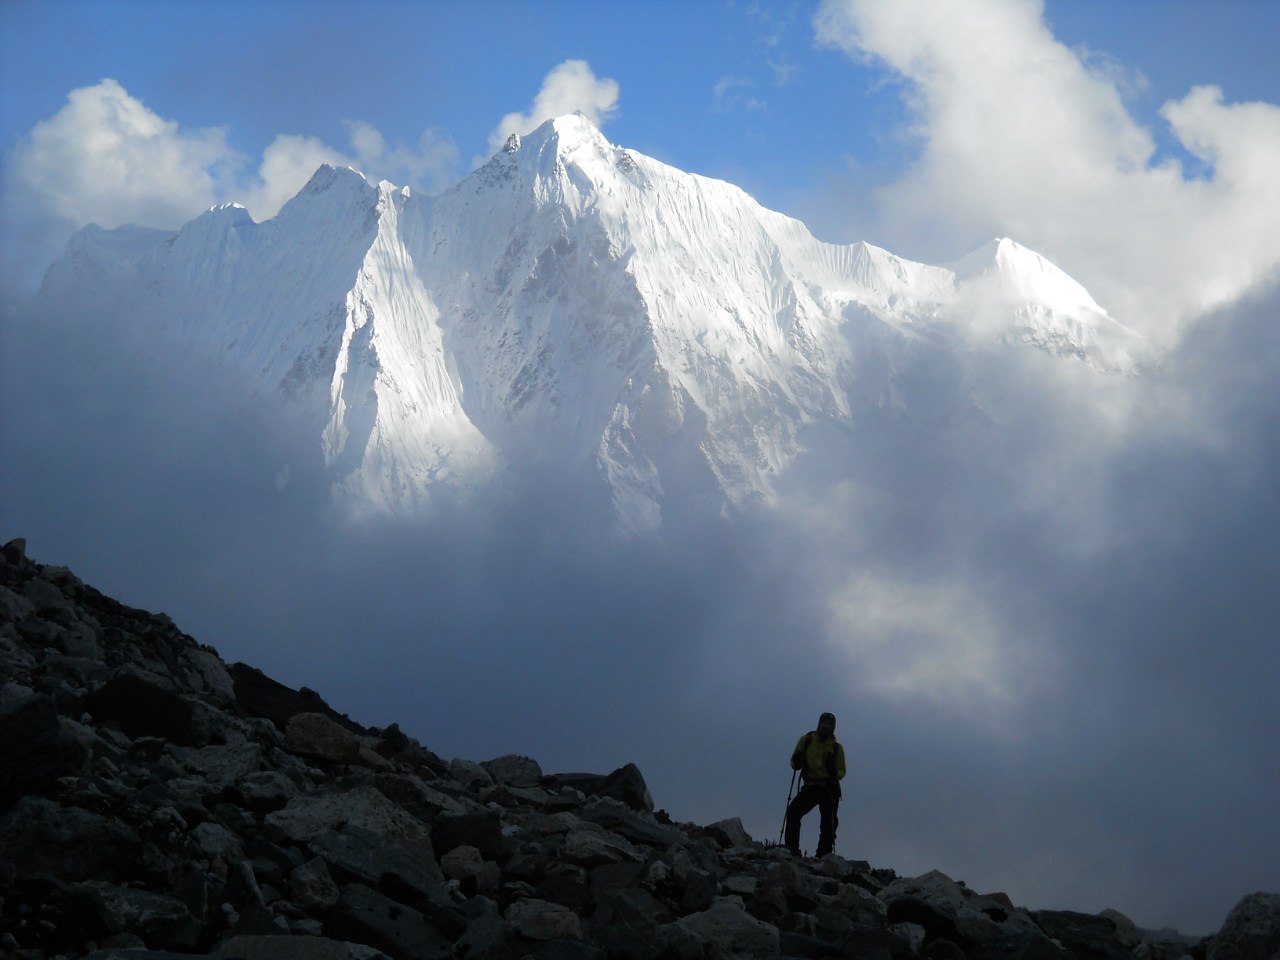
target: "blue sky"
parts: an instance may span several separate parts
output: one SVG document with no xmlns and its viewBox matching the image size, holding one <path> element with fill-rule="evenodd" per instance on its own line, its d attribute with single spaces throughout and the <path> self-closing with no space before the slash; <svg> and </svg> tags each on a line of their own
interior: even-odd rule
<svg viewBox="0 0 1280 960">
<path fill-rule="evenodd" d="M 574 108 L 591 116 L 609 139 L 691 172 L 728 180 L 832 242 L 864 239 L 911 258 L 944 263 L 996 236 L 1010 236 L 1067 269 L 1114 316 L 1169 347 L 1167 369 L 1134 388 L 1132 408 L 1078 421 L 1048 393 L 1010 415 L 1005 461 L 972 463 L 960 450 L 910 450 L 889 435 L 866 480 L 886 498 L 864 527 L 845 517 L 824 530 L 740 527 L 659 551 L 605 548 L 536 498 L 475 527 L 448 523 L 417 540 L 396 530 L 331 541 L 304 509 L 277 513 L 259 501 L 251 460 L 284 440 L 241 398 L 197 397 L 194 422 L 159 401 L 144 366 L 68 363 L 56 350 L 17 357 L 6 334 L 0 417 L 0 524 L 40 561 L 63 564 L 129 603 L 170 612 L 185 631 L 292 684 L 313 686 L 364 723 L 398 722 L 434 750 L 476 759 L 522 750 L 559 769 L 638 762 L 673 815 L 708 820 L 740 813 L 761 837 L 780 815 L 787 774 L 764 755 L 788 750 L 830 696 L 855 763 L 841 851 L 905 871 L 938 868 L 1041 908 L 1126 910 L 1140 923 L 1209 933 L 1241 895 L 1279 883 L 1276 728 L 1280 366 L 1276 328 L 1280 225 L 1280 5 L 1269 0 L 831 0 L 820 2 L 329 2 L 1 0 L 0 5 L 0 305 L 16 307 L 75 230 L 90 222 L 176 228 L 215 202 L 238 201 L 267 218 L 326 160 L 433 193 L 460 179 L 510 133 Z M 878 700 L 858 676 L 797 673 L 794 656 L 822 657 L 822 626 L 804 606 L 825 578 L 858 580 L 844 535 L 922 583 L 954 576 L 956 598 L 991 597 L 1005 630 L 1055 667 L 1030 677 L 1015 737 L 977 709 L 963 717 L 925 700 Z M 1055 471 L 1064 497 L 1036 515 L 1008 511 L 1022 479 Z M 423 642 L 424 626 L 473 638 L 474 647 L 441 650 Z"/>
<path fill-rule="evenodd" d="M 1076 210 L 1084 223 L 1075 233 L 986 205 L 973 169 L 996 165 L 980 152 L 957 161 L 935 139 L 948 121 L 936 114 L 939 95 L 882 39 L 855 38 L 849 22 L 822 28 L 844 5 L 792 2 L 412 2 L 109 2 L 7 0 L 0 8 L 0 147 L 6 155 L 6 272 L 28 289 L 71 231 L 90 218 L 175 228 L 212 201 L 244 201 L 258 220 L 270 215 L 322 159 L 349 159 L 371 175 L 436 193 L 488 155 L 504 116 L 541 119 L 535 100 L 568 62 L 582 65 L 552 102 L 589 111 L 610 139 L 690 171 L 733 181 L 766 205 L 802 219 L 820 238 L 844 242 L 865 239 L 912 258 L 937 262 L 958 257 L 1000 232 L 1049 255 L 1121 316 L 1147 292 L 1133 289 L 1142 271 L 1153 281 L 1165 266 L 1128 269 L 1129 282 L 1108 275 L 1109 250 L 1090 249 L 1089 209 L 1113 210 L 1109 197 L 1069 198 L 1074 185 L 1046 182 L 1065 208 L 1043 212 L 1059 221 Z M 982 37 L 1021 53 L 1027 63 L 997 79 L 983 74 L 983 58 L 948 65 L 951 89 L 965 92 L 998 83 L 973 132 L 995 156 L 1021 132 L 1042 151 L 1059 135 L 1087 141 L 1087 126 L 1150 138 L 1150 148 L 1106 145 L 1108 163 L 1154 167 L 1176 160 L 1184 183 L 1213 177 L 1212 163 L 1189 153 L 1160 111 L 1201 84 L 1220 87 L 1223 105 L 1280 102 L 1280 77 L 1269 44 L 1280 32 L 1280 6 L 1260 0 L 1113 2 L 977 3 L 969 9 Z M 184 158 L 149 156 L 192 189 L 167 191 L 165 204 L 136 202 L 141 185 L 113 182 L 99 156 L 102 122 L 66 117 L 67 96 L 110 79 L 147 115 L 170 126 L 150 137 L 187 145 Z M 1080 65 L 1079 77 L 1022 85 L 1020 72 L 1061 53 Z M 949 27 L 924 28 L 916 64 L 929 71 L 945 60 Z M 1050 116 L 1080 96 L 1081 108 L 1061 130 L 1036 131 L 1016 120 L 1028 111 Z M 63 113 L 56 149 L 21 151 L 37 128 Z M 882 27 L 902 34 L 944 19 L 927 3 L 904 24 Z M 1084 86 L 1097 80 L 1120 100 L 1119 118 Z M 1147 238 L 1130 235 L 1117 241 L 1131 257 Z M 1009 202 L 1021 212 L 1038 198 L 1013 192 Z M 1127 197 L 1142 191 L 1118 182 L 1109 188 Z M 951 171 L 942 179 L 920 169 L 933 164 Z M 1168 237 L 1169 224 L 1152 222 L 1150 233 Z M 1003 109 L 998 98 L 1016 93 L 1023 99 Z M 919 199 L 904 213 L 900 192 Z M 62 172 L 79 164 L 80 182 Z"/>
</svg>

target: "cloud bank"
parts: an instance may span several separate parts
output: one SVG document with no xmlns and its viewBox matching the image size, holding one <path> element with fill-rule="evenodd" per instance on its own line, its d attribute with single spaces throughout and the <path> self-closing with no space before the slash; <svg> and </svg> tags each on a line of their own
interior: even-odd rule
<svg viewBox="0 0 1280 960">
<path fill-rule="evenodd" d="M 1242 894 L 1275 885 L 1280 835 L 1270 811 L 1280 760 L 1272 737 L 1280 656 L 1276 648 L 1280 456 L 1259 438 L 1280 435 L 1280 349 L 1270 334 L 1280 294 L 1273 286 L 1197 326 L 1159 372 L 1142 379 L 1103 378 L 1029 350 L 967 358 L 956 384 L 982 384 L 970 413 L 940 418 L 961 387 L 911 416 L 856 424 L 842 437 L 813 438 L 777 509 L 750 510 L 730 525 L 714 517 L 666 530 L 662 541 L 610 539 L 590 497 L 552 477 L 518 477 L 467 512 L 423 524 L 392 521 L 353 528 L 332 510 L 311 436 L 243 382 L 239 374 L 127 357 L 104 365 L 101 345 L 36 326 L 6 344 L 0 426 L 6 535 L 27 535 L 35 558 L 66 565 L 128 603 L 167 611 L 192 635 L 293 685 L 310 685 L 361 722 L 399 724 L 446 757 L 528 753 L 550 769 L 607 769 L 637 761 L 658 800 L 676 816 L 703 822 L 740 814 L 755 837 L 771 840 L 780 825 L 790 747 L 824 709 L 836 712 L 851 763 L 837 851 L 911 874 L 936 868 L 1034 907 L 1124 911 L 1141 923 L 1209 933 Z M 277 486 L 282 461 L 293 463 L 288 485 Z M 1111 413 L 1120 402 L 1131 412 L 1118 427 Z"/>
<path fill-rule="evenodd" d="M 1125 82 L 1110 64 L 1100 65 L 1052 37 L 1039 0 L 987 0 L 959 5 L 933 0 L 887 4 L 863 0 L 826 0 L 814 20 L 819 41 L 883 66 L 899 79 L 914 122 L 905 133 L 916 154 L 908 169 L 880 185 L 863 226 L 896 252 L 932 260 L 954 256 L 994 236 L 1008 235 L 1043 253 L 1081 281 L 1112 314 L 1150 335 L 1173 338 L 1192 317 L 1230 302 L 1280 264 L 1280 181 L 1274 174 L 1274 157 L 1280 154 L 1280 105 L 1230 102 L 1218 87 L 1201 86 L 1164 105 L 1160 113 L 1190 161 L 1160 153 L 1151 131 L 1135 122 L 1125 104 Z"/>
<path fill-rule="evenodd" d="M 383 179 L 433 193 L 449 185 L 458 171 L 458 150 L 448 135 L 436 130 L 425 130 L 415 145 L 389 144 L 377 129 L 361 121 L 347 121 L 350 144 L 343 150 L 311 137 L 283 133 L 271 140 L 255 169 L 249 157 L 230 146 L 227 129 L 189 129 L 157 115 L 112 78 L 71 92 L 63 109 L 35 127 L 9 157 L 2 199 L 6 223 L 2 235 L 5 280 L 10 291 L 33 291 L 43 270 L 62 250 L 73 231 L 91 222 L 108 229 L 127 224 L 174 230 L 217 202 L 241 202 L 259 222 L 275 215 L 323 163 L 355 167 L 373 180 Z"/>
</svg>

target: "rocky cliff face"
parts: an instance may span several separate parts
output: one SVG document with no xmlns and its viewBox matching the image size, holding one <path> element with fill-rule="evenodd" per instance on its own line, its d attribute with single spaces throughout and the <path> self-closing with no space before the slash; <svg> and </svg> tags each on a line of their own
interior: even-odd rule
<svg viewBox="0 0 1280 960">
<path fill-rule="evenodd" d="M 565 957 L 640 960 L 743 957 L 958 958 L 1274 960 L 1280 947 L 1280 894 L 1246 897 L 1220 934 L 1198 944 L 1143 935 L 1122 915 L 1023 910 L 1001 893 L 979 894 L 937 872 L 913 879 L 835 856 L 806 861 L 748 836 L 737 819 L 704 826 L 674 822 L 654 805 L 639 770 L 630 765 L 608 774 L 547 774 L 529 757 L 445 761 L 401 730 L 366 728 L 331 709 L 317 693 L 287 688 L 246 664 L 227 664 L 164 617 L 127 607 L 84 584 L 68 570 L 29 561 L 22 540 L 4 546 L 0 582 L 0 956 L 28 958 L 294 958 L 302 960 Z"/>
</svg>

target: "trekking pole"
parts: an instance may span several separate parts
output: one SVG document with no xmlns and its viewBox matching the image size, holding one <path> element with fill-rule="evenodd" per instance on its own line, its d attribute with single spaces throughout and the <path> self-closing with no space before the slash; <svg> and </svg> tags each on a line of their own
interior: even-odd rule
<svg viewBox="0 0 1280 960">
<path fill-rule="evenodd" d="M 787 799 L 787 803 L 779 839 L 779 846 L 783 845 L 785 841 L 784 839 L 787 819 L 787 815 L 793 795 L 797 776 L 799 771 L 793 770 L 793 773 Z"/>
</svg>

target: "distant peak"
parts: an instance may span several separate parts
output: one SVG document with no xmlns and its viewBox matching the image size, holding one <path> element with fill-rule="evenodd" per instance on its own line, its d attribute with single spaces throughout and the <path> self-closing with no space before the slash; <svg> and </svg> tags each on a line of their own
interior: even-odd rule
<svg viewBox="0 0 1280 960">
<path fill-rule="evenodd" d="M 599 130 L 587 117 L 580 112 L 555 117 L 545 121 L 529 134 L 517 140 L 516 148 L 540 148 L 554 143 L 562 153 L 585 143 L 593 143 L 602 147 L 607 147 L 608 143 Z M 508 148 L 512 142 L 508 140 Z"/>
<path fill-rule="evenodd" d="M 303 189 L 302 193 L 315 192 L 322 192 L 340 183 L 346 182 L 353 185 L 370 186 L 364 174 L 348 166 L 339 167 L 328 163 L 323 163 L 317 169 Z"/>
</svg>

